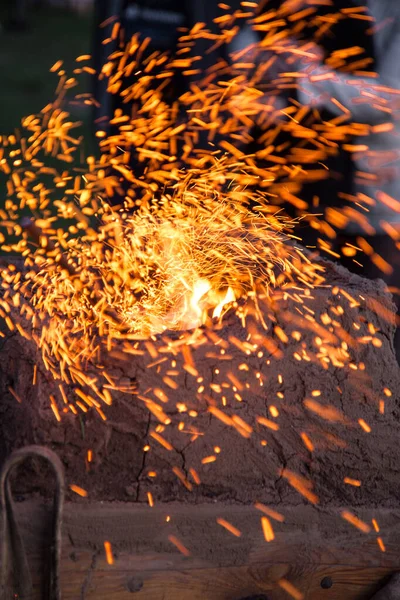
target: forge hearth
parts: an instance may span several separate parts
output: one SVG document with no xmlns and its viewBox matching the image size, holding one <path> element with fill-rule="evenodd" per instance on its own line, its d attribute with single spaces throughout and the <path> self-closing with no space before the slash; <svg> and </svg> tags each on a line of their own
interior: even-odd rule
<svg viewBox="0 0 400 600">
<path fill-rule="evenodd" d="M 269 304 L 261 307 L 269 332 L 265 340 L 251 346 L 263 328 L 250 316 L 245 330 L 240 319 L 232 312 L 215 328 L 185 333 L 185 343 L 173 332 L 134 344 L 130 355 L 117 347 L 100 359 L 122 391 L 115 394 L 112 406 L 102 406 L 106 421 L 94 410 L 76 415 L 61 412 L 61 422 L 56 421 L 48 399 L 59 384 L 45 369 L 35 345 L 10 331 L 1 342 L 0 371 L 2 397 L 1 452 L 3 457 L 19 446 L 35 443 L 49 446 L 60 456 L 66 468 L 67 483 L 81 486 L 92 500 L 148 501 L 149 492 L 154 502 L 182 501 L 192 503 L 215 501 L 293 505 L 305 502 L 301 479 L 309 483 L 309 499 L 325 506 L 396 506 L 399 477 L 398 452 L 399 369 L 393 351 L 394 318 L 392 301 L 382 282 L 364 280 L 329 262 L 323 262 L 328 286 L 313 290 L 312 297 L 304 295 L 304 311 L 297 310 L 300 305 L 276 290 Z M 16 481 L 15 490 L 23 498 L 39 488 L 45 493 L 45 477 L 38 467 Z M 344 484 L 345 478 L 362 482 L 360 486 Z M 69 499 L 86 502 L 70 490 Z M 88 451 L 93 455 L 88 463 Z"/>
<path fill-rule="evenodd" d="M 393 303 L 382 282 L 364 280 L 329 262 L 323 262 L 328 285 L 301 295 L 308 309 L 298 310 L 299 302 L 275 291 L 270 302 L 259 305 L 267 328 L 262 330 L 248 303 L 247 326 L 231 311 L 218 326 L 181 334 L 174 332 L 133 343 L 122 342 L 97 360 L 119 388 L 112 405 L 102 407 L 106 421 L 94 409 L 78 415 L 60 411 L 61 422 L 57 422 L 49 401 L 59 385 L 46 370 L 35 344 L 13 333 L 5 333 L 0 354 L 2 459 L 15 448 L 34 443 L 51 447 L 65 465 L 68 501 L 64 511 L 60 577 L 63 600 L 126 600 L 133 592 L 139 600 L 231 600 L 262 593 L 270 600 L 302 599 L 321 600 L 321 582 L 329 576 L 335 597 L 344 600 L 369 599 L 387 575 L 399 568 L 398 457 L 399 370 L 393 351 L 394 322 Z M 49 546 L 45 524 L 52 506 L 45 499 L 52 494 L 51 473 L 39 461 L 22 467 L 13 481 L 14 496 L 19 499 L 17 514 L 33 574 L 34 600 L 41 600 L 40 582 L 44 573 L 36 566 L 38 555 Z M 260 520 L 266 510 L 274 532 L 274 541 L 266 544 Z M 343 510 L 361 520 L 365 532 L 358 531 L 343 515 Z M 104 541 L 109 541 L 115 564 L 105 562 Z M 82 498 L 68 486 L 80 486 L 88 495 Z M 237 533 L 233 534 L 220 523 L 229 523 Z"/>
</svg>

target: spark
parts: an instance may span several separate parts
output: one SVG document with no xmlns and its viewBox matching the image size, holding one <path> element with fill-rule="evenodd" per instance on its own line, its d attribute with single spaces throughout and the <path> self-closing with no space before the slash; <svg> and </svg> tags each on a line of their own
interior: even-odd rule
<svg viewBox="0 0 400 600">
<path fill-rule="evenodd" d="M 377 538 L 377 542 L 379 547 L 382 552 L 386 552 L 386 547 L 381 537 L 378 536 Z"/>
<path fill-rule="evenodd" d="M 71 484 L 70 487 L 71 491 L 81 496 L 82 497 L 87 497 L 88 495 L 87 491 L 80 487 L 74 484 Z"/>
<path fill-rule="evenodd" d="M 273 541 L 275 539 L 275 535 L 271 524 L 268 518 L 266 517 L 261 517 L 261 521 L 263 533 L 264 537 L 267 542 Z"/>
<path fill-rule="evenodd" d="M 354 479 L 347 477 L 344 478 L 344 483 L 350 485 L 357 487 L 360 487 L 361 485 L 361 481 L 359 480 Z"/>
<path fill-rule="evenodd" d="M 380 529 L 377 521 L 375 520 L 377 519 L 372 519 L 372 523 L 374 528 L 377 533 L 381 532 L 380 531 Z"/>
<path fill-rule="evenodd" d="M 11 386 L 8 386 L 8 390 L 11 394 L 17 401 L 20 405 L 22 403 L 22 399 L 20 397 Z"/>
<path fill-rule="evenodd" d="M 169 535 L 168 538 L 171 543 L 185 556 L 190 556 L 190 552 L 184 545 L 177 537 L 173 535 Z M 167 521 L 169 521 L 169 517 L 167 517 Z"/>
<path fill-rule="evenodd" d="M 348 510 L 345 510 L 341 512 L 341 514 L 342 518 L 364 533 L 369 533 L 371 529 L 369 525 L 361 520 Z"/>
<path fill-rule="evenodd" d="M 268 507 L 261 503 L 258 502 L 254 505 L 257 510 L 259 510 L 267 515 L 271 518 L 279 522 L 283 522 L 285 521 L 285 517 L 281 514 L 274 510 Z"/>
<path fill-rule="evenodd" d="M 111 543 L 108 541 L 104 541 L 104 546 L 107 564 L 112 565 L 114 564 L 114 557 L 113 555 Z"/>
<path fill-rule="evenodd" d="M 217 518 L 216 522 L 221 526 L 223 527 L 233 535 L 237 537 L 241 537 L 241 531 L 229 522 L 226 520 L 222 518 Z"/>
<path fill-rule="evenodd" d="M 371 427 L 366 423 L 364 419 L 360 418 L 359 420 L 358 418 L 358 422 L 360 426 L 366 433 L 370 433 L 371 431 Z"/>
<path fill-rule="evenodd" d="M 297 589 L 294 585 L 287 580 L 283 578 L 278 581 L 279 588 L 280 587 L 285 591 L 295 600 L 303 600 L 305 596 L 304 595 L 301 591 Z"/>
</svg>

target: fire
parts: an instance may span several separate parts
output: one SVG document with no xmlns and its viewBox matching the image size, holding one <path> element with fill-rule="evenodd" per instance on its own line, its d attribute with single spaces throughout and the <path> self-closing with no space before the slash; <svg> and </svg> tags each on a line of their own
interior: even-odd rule
<svg viewBox="0 0 400 600">
<path fill-rule="evenodd" d="M 213 314 L 212 313 L 213 318 L 220 318 L 222 314 L 225 307 L 231 303 L 235 302 L 235 294 L 232 288 L 228 286 L 228 288 L 225 295 L 214 309 Z"/>
<path fill-rule="evenodd" d="M 209 318 L 210 311 L 212 311 L 212 318 L 219 319 L 227 308 L 235 302 L 235 294 L 231 286 L 224 292 L 219 292 L 212 288 L 210 281 L 206 279 L 199 278 L 194 282 L 193 287 L 188 293 L 183 302 L 183 313 L 179 319 L 179 330 L 194 329 L 205 324 Z M 168 322 L 167 320 L 163 326 L 167 329 L 171 329 L 174 321 Z"/>
<path fill-rule="evenodd" d="M 194 329 L 204 323 L 207 315 L 207 307 L 210 301 L 209 296 L 212 291 L 210 282 L 206 279 L 199 278 L 195 281 L 191 290 L 188 290 L 189 297 L 184 299 L 184 312 L 180 320 L 180 329 Z"/>
</svg>

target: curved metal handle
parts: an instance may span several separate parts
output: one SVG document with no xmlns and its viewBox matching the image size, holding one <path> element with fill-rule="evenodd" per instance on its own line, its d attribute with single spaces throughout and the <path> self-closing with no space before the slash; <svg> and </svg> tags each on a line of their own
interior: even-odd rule
<svg viewBox="0 0 400 600">
<path fill-rule="evenodd" d="M 0 476 L 0 502 L 3 523 L 2 532 L 2 569 L 0 593 L 0 600 L 9 600 L 7 592 L 11 567 L 13 571 L 13 591 L 20 600 L 31 600 L 33 592 L 31 576 L 24 546 L 15 516 L 14 505 L 10 483 L 10 475 L 13 469 L 30 457 L 40 457 L 48 461 L 52 467 L 56 477 L 56 490 L 54 500 L 51 530 L 51 542 L 49 546 L 49 561 L 46 567 L 48 579 L 46 581 L 43 600 L 61 600 L 61 595 L 59 581 L 59 568 L 61 548 L 61 528 L 64 497 L 64 468 L 58 456 L 48 448 L 40 446 L 28 446 L 13 452 L 4 464 Z"/>
</svg>

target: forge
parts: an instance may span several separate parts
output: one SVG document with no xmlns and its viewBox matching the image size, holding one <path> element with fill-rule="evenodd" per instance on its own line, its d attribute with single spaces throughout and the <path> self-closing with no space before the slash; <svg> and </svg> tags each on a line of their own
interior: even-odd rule
<svg viewBox="0 0 400 600">
<path fill-rule="evenodd" d="M 400 373 L 392 345 L 397 319 L 392 298 L 383 282 L 360 278 L 322 256 L 347 259 L 362 267 L 363 253 L 387 276 L 394 268 L 361 236 L 374 234 L 366 215 L 380 199 L 338 192 L 344 207 L 324 206 L 324 197 L 303 200 L 304 184 L 337 183 L 329 168 L 343 150 L 351 156 L 369 152 L 353 140 L 392 131 L 392 122 L 374 126 L 353 122 L 351 110 L 333 98 L 328 100 L 341 114 L 330 120 L 315 105 L 302 106 L 295 96 L 303 84 L 334 80 L 336 68 L 353 75 L 354 91 L 364 92 L 360 73 L 367 65 L 358 46 L 325 57 L 328 71 L 312 76 L 322 54 L 301 30 L 315 27 L 318 45 L 335 21 L 368 19 L 361 6 L 321 20 L 313 6 L 296 12 L 298 2 L 284 2 L 278 10 L 256 15 L 253 1 L 240 3 L 247 8 L 228 15 L 229 5 L 218 4 L 224 15 L 177 34 L 176 54 L 152 50 L 149 38 L 125 38 L 119 21 L 106 20 L 108 56 L 97 74 L 83 54 L 69 77 L 59 60 L 50 69 L 58 79 L 55 98 L 37 114 L 23 118 L 19 133 L 0 137 L 0 169 L 6 180 L 5 204 L 0 213 L 0 247 L 7 255 L 0 267 L 0 439 L 2 532 L 0 597 L 43 600 L 43 581 L 50 578 L 54 600 L 126 600 L 134 595 L 139 600 L 368 600 L 381 581 L 400 565 L 398 432 Z M 80 76 L 97 75 L 114 113 L 96 120 L 96 153 L 86 156 L 80 124 L 69 115 L 68 103 L 103 110 L 95 97 L 78 89 Z M 247 49 L 231 52 L 231 44 L 244 22 L 263 38 Z M 355 243 L 335 241 L 338 231 L 353 221 L 363 230 Z M 371 79 L 369 97 L 389 116 L 387 93 Z M 313 231 L 316 245 L 303 248 L 300 235 L 306 222 Z M 212 57 L 222 46 L 228 51 L 201 73 L 202 54 Z M 399 233 L 388 221 L 381 226 L 398 246 Z M 398 212 L 398 200 L 382 194 L 389 210 Z M 174 100 L 177 80 L 188 83 Z M 25 550 L 32 575 L 32 586 L 28 580 Z M 22 461 L 25 451 L 36 456 Z"/>
<path fill-rule="evenodd" d="M 96 368 L 107 372 L 113 394 L 112 405 L 84 404 L 79 417 L 61 403 L 56 420 L 50 399 L 58 396 L 60 383 L 48 373 L 36 343 L 9 332 L 2 341 L 1 366 L 3 395 L 7 400 L 2 434 L 3 454 L 26 444 L 46 444 L 57 451 L 66 466 L 68 483 L 83 488 L 91 500 L 147 501 L 149 494 L 155 502 L 185 501 L 191 503 L 219 500 L 293 504 L 302 503 L 302 496 L 319 504 L 340 506 L 349 503 L 391 507 L 396 505 L 397 469 L 396 415 L 399 372 L 393 352 L 394 315 L 392 302 L 382 283 L 365 280 L 328 261 L 320 261 L 326 281 L 319 289 L 305 290 L 300 312 L 298 300 L 278 289 L 256 305 L 251 299 L 228 311 L 222 320 L 214 320 L 194 330 L 169 331 L 139 340 L 118 339 L 109 350 L 103 347 Z M 18 482 L 18 494 L 30 492 L 29 477 Z M 94 367 L 88 361 L 86 374 L 93 377 Z M 72 399 L 74 391 L 66 386 L 66 395 Z M 355 480 L 356 485 L 346 485 L 345 479 Z M 78 497 L 69 491 L 71 500 Z"/>
<path fill-rule="evenodd" d="M 268 593 L 268 598 L 305 597 L 306 588 L 315 589 L 306 598 L 320 598 L 320 582 L 329 575 L 342 598 L 357 598 L 374 590 L 375 583 L 396 565 L 398 467 L 397 426 L 400 372 L 392 349 L 395 324 L 392 299 L 382 282 L 365 280 L 328 261 L 318 260 L 325 280 L 311 291 L 305 286 L 294 293 L 275 288 L 271 294 L 225 306 L 225 314 L 189 331 L 170 330 L 137 339 L 119 339 L 96 355 L 96 369 L 106 370 L 113 396 L 112 403 L 96 410 L 96 403 L 79 413 L 79 417 L 64 404 L 55 412 L 50 398 L 58 397 L 59 383 L 44 366 L 42 352 L 35 342 L 8 331 L 2 341 L 0 372 L 3 401 L 2 454 L 33 443 L 53 449 L 65 464 L 67 504 L 65 509 L 62 575 L 72 569 L 68 584 L 63 584 L 64 598 L 76 598 L 76 590 L 84 590 L 84 598 L 127 597 L 133 589 L 138 598 L 158 598 L 162 588 L 172 600 L 189 588 L 193 598 L 228 598 L 227 594 Z M 14 494 L 23 502 L 19 513 L 30 554 L 42 541 L 39 525 L 50 509 L 38 507 L 37 494 L 44 499 L 52 494 L 48 469 L 38 461 L 24 467 L 13 483 Z M 336 583 L 336 565 L 356 547 L 361 560 L 379 569 L 360 581 L 351 597 L 344 588 L 358 574 L 359 564 L 354 556 Z M 111 542 L 117 571 L 97 556 L 106 539 Z M 219 579 L 211 592 L 202 574 Z M 95 376 L 96 370 L 88 361 L 85 374 Z M 384 533 L 375 532 L 373 522 L 383 524 Z M 304 551 L 311 565 L 304 567 Z M 69 399 L 74 389 L 65 388 Z"/>
</svg>

